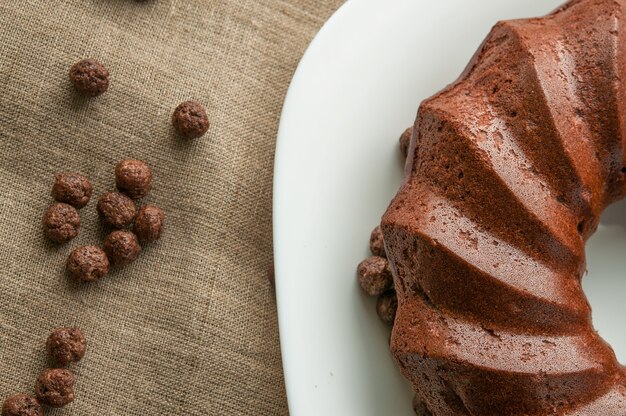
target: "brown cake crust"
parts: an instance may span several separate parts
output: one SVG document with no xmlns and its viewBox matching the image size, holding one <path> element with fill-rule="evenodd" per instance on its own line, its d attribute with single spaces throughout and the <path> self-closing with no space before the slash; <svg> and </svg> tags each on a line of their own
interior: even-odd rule
<svg viewBox="0 0 626 416">
<path fill-rule="evenodd" d="M 398 307 L 390 347 L 400 369 L 432 415 L 626 415 L 626 375 L 610 348 L 593 329 L 589 306 L 580 284 L 585 268 L 584 243 L 597 226 L 602 209 L 625 195 L 626 92 L 623 81 L 626 77 L 626 0 L 572 0 L 545 18 L 498 22 L 457 82 L 420 104 L 402 186 L 382 218 L 382 231 L 398 297 Z"/>
</svg>

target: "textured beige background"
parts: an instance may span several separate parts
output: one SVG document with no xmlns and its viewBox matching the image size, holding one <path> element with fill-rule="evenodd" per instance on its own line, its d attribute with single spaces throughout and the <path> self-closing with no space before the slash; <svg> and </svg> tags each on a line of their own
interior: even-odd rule
<svg viewBox="0 0 626 416">
<path fill-rule="evenodd" d="M 31 390 L 36 375 L 47 366 L 42 343 L 53 326 L 80 325 L 87 333 L 91 347 L 85 360 L 74 367 L 78 376 L 76 402 L 49 415 L 278 415 L 287 414 L 273 295 L 265 276 L 271 262 L 271 182 L 275 136 L 284 95 L 301 54 L 320 26 L 343 1 L 337 0 L 57 0 L 1 0 L 0 13 L 0 396 Z M 49 194 L 54 171 L 73 170 L 87 174 L 94 183 L 95 196 L 113 188 L 113 165 L 124 156 L 145 159 L 153 168 L 157 182 L 149 199 L 167 212 L 167 228 L 162 241 L 146 248 L 138 261 L 91 286 L 74 284 L 64 274 L 64 261 L 72 246 L 100 242 L 103 232 L 98 224 L 94 200 L 81 211 L 83 227 L 77 240 L 58 248 L 43 240 L 40 217 L 51 200 Z M 67 71 L 72 63 L 83 57 L 96 57 L 111 71 L 111 87 L 106 94 L 93 100 L 80 98 L 68 86 Z M 178 102 L 192 98 L 205 103 L 212 125 L 207 136 L 193 143 L 174 138 L 168 118 Z"/>
</svg>

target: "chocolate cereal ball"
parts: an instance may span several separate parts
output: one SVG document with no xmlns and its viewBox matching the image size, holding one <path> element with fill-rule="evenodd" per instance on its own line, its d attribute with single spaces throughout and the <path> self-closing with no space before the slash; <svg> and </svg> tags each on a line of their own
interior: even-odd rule
<svg viewBox="0 0 626 416">
<path fill-rule="evenodd" d="M 380 225 L 371 231 L 370 238 L 370 249 L 372 254 L 378 256 L 382 257 L 386 257 L 386 252 L 385 252 L 383 236 L 382 231 Z"/>
<path fill-rule="evenodd" d="M 91 182 L 84 176 L 76 173 L 63 172 L 55 175 L 55 182 L 52 189 L 51 195 L 56 201 L 66 203 L 79 209 L 85 206 L 89 202 L 93 189 Z"/>
<path fill-rule="evenodd" d="M 135 234 L 129 231 L 114 231 L 108 235 L 104 241 L 104 249 L 111 263 L 115 265 L 125 265 L 135 261 L 141 252 L 141 247 Z"/>
<path fill-rule="evenodd" d="M 403 133 L 400 137 L 399 141 L 399 145 L 400 149 L 402 155 L 406 158 L 408 154 L 408 149 L 410 144 L 410 140 L 412 135 L 413 127 L 408 127 Z"/>
<path fill-rule="evenodd" d="M 80 92 L 85 95 L 93 97 L 97 96 L 107 91 L 109 84 L 109 72 L 104 66 L 94 59 L 84 59 L 74 64 L 71 68 L 69 74 L 70 79 L 75 88 Z"/>
<path fill-rule="evenodd" d="M 394 290 L 390 290 L 380 295 L 378 299 L 376 307 L 377 313 L 380 319 L 385 323 L 389 325 L 393 325 L 398 305 L 396 292 Z"/>
<path fill-rule="evenodd" d="M 140 208 L 135 220 L 134 227 L 134 231 L 140 242 L 151 242 L 159 239 L 163 230 L 164 220 L 165 216 L 163 210 L 153 205 L 145 205 Z"/>
<path fill-rule="evenodd" d="M 75 377 L 73 373 L 66 369 L 48 369 L 41 373 L 36 382 L 35 387 L 35 394 L 40 402 L 51 407 L 61 407 L 71 403 L 74 399 L 74 393 L 73 388 L 75 381 Z"/>
<path fill-rule="evenodd" d="M 41 405 L 35 397 L 24 394 L 17 394 L 6 399 L 2 407 L 2 416 L 44 416 L 44 412 Z"/>
<path fill-rule="evenodd" d="M 189 139 L 198 138 L 204 135 L 207 131 L 209 127 L 209 123 L 207 115 L 204 108 L 200 103 L 193 101 L 186 101 L 177 106 L 172 116 L 172 123 L 177 132 L 182 136 Z"/>
<path fill-rule="evenodd" d="M 76 279 L 87 282 L 98 280 L 107 274 L 109 270 L 109 261 L 105 252 L 97 246 L 81 246 L 74 249 L 70 254 L 66 262 L 66 268 L 69 274 Z"/>
<path fill-rule="evenodd" d="M 46 344 L 46 349 L 50 357 L 60 366 L 65 366 L 72 362 L 78 362 L 85 356 L 87 345 L 86 338 L 82 331 L 78 328 L 58 328 L 51 333 L 47 339 Z"/>
<path fill-rule="evenodd" d="M 359 283 L 362 289 L 368 294 L 372 296 L 377 296 L 382 294 L 386 291 L 391 288 L 393 282 L 391 273 L 387 259 L 379 256 L 372 256 L 362 261 L 358 266 L 357 271 Z"/>
<path fill-rule="evenodd" d="M 64 243 L 71 240 L 77 236 L 80 225 L 80 217 L 78 211 L 70 205 L 63 203 L 55 203 L 48 208 L 45 213 L 43 219 L 44 232 L 47 238 L 56 243 Z"/>
<path fill-rule="evenodd" d="M 131 198 L 136 199 L 145 197 L 150 191 L 152 187 L 152 173 L 148 165 L 144 161 L 130 159 L 126 159 L 119 162 L 116 166 L 115 171 L 116 185 L 119 190 Z"/>
<path fill-rule="evenodd" d="M 107 192 L 100 197 L 97 204 L 97 210 L 105 225 L 117 228 L 124 228 L 130 225 L 135 217 L 136 213 L 136 206 L 132 199 L 118 192 Z"/>
</svg>

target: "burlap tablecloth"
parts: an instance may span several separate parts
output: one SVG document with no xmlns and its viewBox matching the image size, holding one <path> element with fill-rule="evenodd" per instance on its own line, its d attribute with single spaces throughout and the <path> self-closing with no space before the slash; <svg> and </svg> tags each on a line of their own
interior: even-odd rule
<svg viewBox="0 0 626 416">
<path fill-rule="evenodd" d="M 31 390 L 38 374 L 47 364 L 43 342 L 54 326 L 80 325 L 88 335 L 90 349 L 85 359 L 73 368 L 77 374 L 76 401 L 67 408 L 48 412 L 52 415 L 284 415 L 287 411 L 280 357 L 274 295 L 265 275 L 271 263 L 271 199 L 274 146 L 281 107 L 291 76 L 308 42 L 343 0 L 1 0 L 0 13 L 0 396 Z M 100 244 L 104 234 L 95 211 L 96 196 L 114 188 L 113 167 L 118 160 L 129 157 L 144 159 L 154 168 L 155 184 L 149 200 L 166 210 L 167 222 L 162 241 L 146 247 L 139 260 L 93 284 L 79 285 L 66 277 L 63 264 L 71 248 L 83 244 Z M 50 191 L 55 171 L 81 171 L 94 183 L 94 198 L 81 212 L 82 225 L 79 237 L 61 248 L 44 240 L 40 217 L 51 202 Z M 82 99 L 71 89 L 66 75 L 71 64 L 84 57 L 96 57 L 111 70 L 110 91 L 95 99 Z M 195 142 L 175 138 L 169 118 L 177 103 L 193 98 L 205 103 L 212 124 L 208 134 Z"/>
</svg>

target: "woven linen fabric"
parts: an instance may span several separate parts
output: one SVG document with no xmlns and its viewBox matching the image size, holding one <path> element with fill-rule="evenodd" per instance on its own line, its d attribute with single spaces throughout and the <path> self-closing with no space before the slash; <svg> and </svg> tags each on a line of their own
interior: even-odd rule
<svg viewBox="0 0 626 416">
<path fill-rule="evenodd" d="M 282 373 L 274 295 L 266 277 L 271 261 L 271 192 L 275 138 L 284 96 L 298 61 L 314 34 L 342 0 L 1 0 L 0 13 L 0 394 L 3 398 L 18 392 L 32 392 L 36 376 L 49 365 L 43 343 L 53 327 L 80 326 L 89 338 L 85 360 L 71 366 L 77 376 L 76 401 L 65 408 L 47 411 L 48 415 L 278 415 L 288 414 Z M 162 240 L 145 246 L 139 260 L 91 284 L 78 284 L 65 275 L 65 260 L 73 247 L 101 243 L 105 234 L 94 208 L 99 195 L 114 188 L 114 165 L 125 157 L 145 160 L 154 171 L 154 187 L 146 202 L 155 203 L 166 211 L 166 224 Z M 75 170 L 88 176 L 95 187 L 91 202 L 80 211 L 82 224 L 78 238 L 60 247 L 47 242 L 42 231 L 41 217 L 52 200 L 50 195 L 54 172 Z M 88 56 L 99 60 L 110 70 L 110 90 L 98 98 L 82 98 L 71 88 L 67 72 L 73 63 Z M 171 126 L 171 115 L 177 104 L 190 98 L 204 103 L 212 125 L 207 135 L 194 141 L 177 138 Z"/>
</svg>

